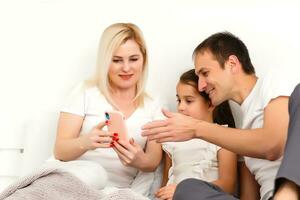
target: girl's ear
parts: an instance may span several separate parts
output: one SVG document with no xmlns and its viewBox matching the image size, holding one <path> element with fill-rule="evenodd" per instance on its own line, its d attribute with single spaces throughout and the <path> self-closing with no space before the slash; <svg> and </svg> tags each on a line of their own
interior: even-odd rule
<svg viewBox="0 0 300 200">
<path fill-rule="evenodd" d="M 208 111 L 213 112 L 213 111 L 215 108 L 215 106 L 210 102 L 212 101 L 209 101 L 208 106 Z"/>
</svg>

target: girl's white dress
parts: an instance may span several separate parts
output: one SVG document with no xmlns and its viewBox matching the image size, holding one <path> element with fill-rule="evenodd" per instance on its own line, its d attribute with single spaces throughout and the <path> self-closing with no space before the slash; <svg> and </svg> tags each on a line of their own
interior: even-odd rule
<svg viewBox="0 0 300 200">
<path fill-rule="evenodd" d="M 210 182 L 218 179 L 218 163 L 217 154 L 220 149 L 220 147 L 200 139 L 192 139 L 192 140 L 181 142 L 168 142 L 163 144 L 164 151 L 168 154 L 172 161 L 172 165 L 169 170 L 168 181 L 167 185 L 172 184 L 177 184 L 185 179 L 192 178 L 200 179 L 206 181 Z"/>
</svg>

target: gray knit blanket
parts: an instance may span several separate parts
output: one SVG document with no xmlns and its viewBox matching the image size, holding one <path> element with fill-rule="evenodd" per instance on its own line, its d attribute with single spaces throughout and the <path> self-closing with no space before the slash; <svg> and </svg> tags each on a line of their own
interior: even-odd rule
<svg viewBox="0 0 300 200">
<path fill-rule="evenodd" d="M 84 199 L 93 200 L 149 200 L 149 199 L 140 195 L 129 189 L 119 189 L 108 194 L 100 190 L 93 189 L 84 183 L 76 177 L 69 173 L 56 168 L 44 168 L 20 179 L 16 182 L 4 190 L 0 195 L 0 200 L 6 199 L 7 200 L 57 200 L 61 199 L 66 200 L 86 200 Z"/>
</svg>

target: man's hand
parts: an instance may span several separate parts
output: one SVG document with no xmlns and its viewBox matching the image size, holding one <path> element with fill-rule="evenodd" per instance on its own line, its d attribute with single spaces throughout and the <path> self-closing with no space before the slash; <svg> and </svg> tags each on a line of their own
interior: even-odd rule
<svg viewBox="0 0 300 200">
<path fill-rule="evenodd" d="M 195 136 L 196 128 L 200 120 L 195 119 L 191 117 L 178 113 L 173 113 L 169 111 L 162 109 L 162 113 L 168 118 L 164 120 L 159 120 L 148 123 L 142 127 L 143 132 L 142 133 L 143 136 L 147 136 L 149 140 L 155 140 L 160 143 L 164 142 L 177 141 L 186 141 L 194 138 Z"/>
</svg>

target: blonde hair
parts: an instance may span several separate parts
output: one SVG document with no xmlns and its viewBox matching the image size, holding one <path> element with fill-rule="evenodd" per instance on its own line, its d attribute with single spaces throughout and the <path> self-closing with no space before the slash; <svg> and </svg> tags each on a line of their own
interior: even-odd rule
<svg viewBox="0 0 300 200">
<path fill-rule="evenodd" d="M 116 50 L 123 44 L 128 40 L 132 39 L 139 45 L 143 58 L 143 70 L 141 78 L 137 82 L 136 94 L 133 100 L 137 102 L 138 106 L 144 105 L 144 100 L 146 96 L 145 89 L 146 79 L 148 72 L 148 68 L 147 66 L 148 62 L 148 58 L 146 46 L 141 30 L 135 25 L 131 23 L 115 23 L 106 28 L 103 33 L 100 40 L 97 61 L 96 69 L 96 73 L 94 78 L 92 82 L 98 87 L 101 92 L 106 98 L 114 107 L 118 108 L 113 101 L 111 97 L 111 93 L 112 89 L 109 79 L 108 73 L 110 64 L 111 64 L 113 55 Z"/>
</svg>

